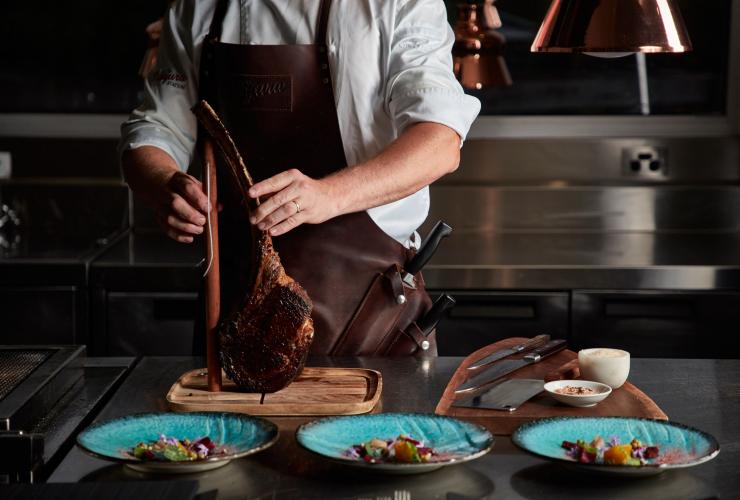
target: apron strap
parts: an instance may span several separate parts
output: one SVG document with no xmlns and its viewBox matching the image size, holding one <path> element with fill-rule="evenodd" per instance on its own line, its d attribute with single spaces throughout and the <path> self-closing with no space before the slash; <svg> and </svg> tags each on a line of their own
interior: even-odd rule
<svg viewBox="0 0 740 500">
<path fill-rule="evenodd" d="M 221 37 L 223 25 L 228 4 L 228 0 L 218 0 L 206 39 L 212 41 L 219 41 Z"/>
<path fill-rule="evenodd" d="M 331 10 L 332 0 L 320 0 L 321 2 L 319 10 L 319 23 L 317 29 L 316 35 L 316 39 L 315 44 L 321 46 L 326 46 L 327 31 L 329 15 Z"/>
</svg>

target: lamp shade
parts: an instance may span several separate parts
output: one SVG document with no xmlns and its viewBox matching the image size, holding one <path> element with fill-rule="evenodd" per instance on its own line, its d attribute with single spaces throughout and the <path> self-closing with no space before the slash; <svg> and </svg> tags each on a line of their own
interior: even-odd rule
<svg viewBox="0 0 740 500">
<path fill-rule="evenodd" d="M 531 52 L 566 52 L 605 53 L 679 53 L 692 51 L 691 42 L 680 12 L 674 0 L 553 0 L 531 48 Z"/>
<path fill-rule="evenodd" d="M 455 74 L 465 89 L 481 89 L 487 87 L 507 87 L 513 83 L 503 55 L 505 44 L 505 37 L 492 28 L 501 26 L 501 22 L 492 0 L 486 0 L 481 4 L 472 1 L 460 2 L 458 6 L 458 18 L 455 27 L 455 42 L 453 48 L 453 65 Z"/>
</svg>

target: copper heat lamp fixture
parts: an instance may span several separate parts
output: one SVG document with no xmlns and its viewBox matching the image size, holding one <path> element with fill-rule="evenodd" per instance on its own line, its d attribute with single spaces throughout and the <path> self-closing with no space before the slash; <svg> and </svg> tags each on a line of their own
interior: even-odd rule
<svg viewBox="0 0 740 500">
<path fill-rule="evenodd" d="M 531 52 L 579 52 L 604 57 L 615 57 L 636 53 L 679 53 L 691 51 L 692 45 L 681 14 L 674 0 L 553 0 L 531 48 Z"/>
<path fill-rule="evenodd" d="M 505 37 L 494 30 L 501 27 L 501 21 L 493 0 L 485 0 L 481 3 L 474 0 L 466 0 L 458 3 L 458 17 L 455 26 L 455 42 L 453 48 L 453 61 L 455 74 L 465 89 L 478 89 L 495 86 L 503 87 L 512 85 L 512 80 L 503 55 L 505 43 Z"/>
</svg>

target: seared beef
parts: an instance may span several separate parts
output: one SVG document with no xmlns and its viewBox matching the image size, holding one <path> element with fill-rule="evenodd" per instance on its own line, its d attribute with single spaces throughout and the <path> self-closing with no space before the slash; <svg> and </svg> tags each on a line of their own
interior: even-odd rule
<svg viewBox="0 0 740 500">
<path fill-rule="evenodd" d="M 228 376 L 243 390 L 251 392 L 275 392 L 288 385 L 302 370 L 313 338 L 312 303 L 305 290 L 285 273 L 278 254 L 274 249 L 270 235 L 250 224 L 252 247 L 251 256 L 244 256 L 251 260 L 251 289 L 245 291 L 241 307 L 223 317 L 218 327 L 219 353 L 223 368 Z M 248 212 L 257 208 L 260 202 L 249 197 L 248 190 L 254 184 L 243 160 L 225 127 L 215 112 L 204 100 L 192 108 L 200 122 L 218 146 L 245 202 L 244 206 Z"/>
</svg>

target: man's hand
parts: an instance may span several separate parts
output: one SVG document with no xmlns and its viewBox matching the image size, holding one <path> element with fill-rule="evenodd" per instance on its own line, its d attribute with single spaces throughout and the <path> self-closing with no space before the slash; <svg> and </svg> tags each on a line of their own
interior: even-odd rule
<svg viewBox="0 0 740 500">
<path fill-rule="evenodd" d="M 175 171 L 161 188 L 154 205 L 157 221 L 169 237 L 177 241 L 185 243 L 191 243 L 194 236 L 202 233 L 206 220 L 206 215 L 209 209 L 209 202 L 202 189 L 201 183 L 193 177 L 180 171 Z"/>
<path fill-rule="evenodd" d="M 251 187 L 248 195 L 253 198 L 261 197 L 263 200 L 257 211 L 251 215 L 250 222 L 257 225 L 260 230 L 267 230 L 271 236 L 281 235 L 304 223 L 319 224 L 339 214 L 336 198 L 332 192 L 331 185 L 329 179 L 316 180 L 305 175 L 293 168 L 258 183 Z"/>
<path fill-rule="evenodd" d="M 122 164 L 124 176 L 131 189 L 154 209 L 157 220 L 169 237 L 182 243 L 192 243 L 194 235 L 202 234 L 209 206 L 207 196 L 203 193 L 201 183 L 195 178 L 180 171 L 175 162 L 165 151 L 152 146 L 145 146 L 124 152 Z"/>
</svg>

